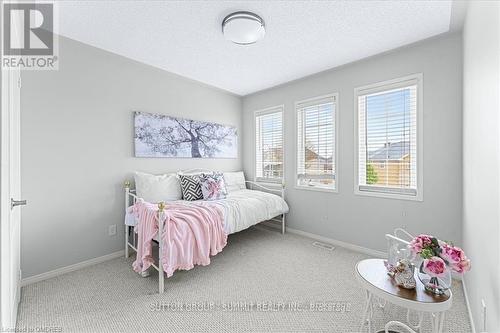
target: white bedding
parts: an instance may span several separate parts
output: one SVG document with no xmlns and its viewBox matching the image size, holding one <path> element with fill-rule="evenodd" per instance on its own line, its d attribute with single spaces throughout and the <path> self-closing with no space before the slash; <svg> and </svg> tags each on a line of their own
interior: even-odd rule
<svg viewBox="0 0 500 333">
<path fill-rule="evenodd" d="M 245 229 L 251 226 L 288 212 L 289 209 L 287 203 L 279 196 L 270 193 L 254 190 L 243 189 L 243 190 L 234 191 L 228 194 L 227 198 L 220 200 L 209 202 L 218 205 L 223 209 L 225 222 L 225 231 L 229 234 L 235 233 Z M 195 201 L 190 203 L 196 204 Z"/>
<path fill-rule="evenodd" d="M 245 229 L 251 226 L 288 212 L 289 208 L 286 202 L 279 196 L 270 193 L 253 190 L 244 189 L 233 191 L 224 199 L 213 201 L 203 201 L 203 204 L 209 203 L 220 206 L 224 213 L 225 231 L 229 234 L 235 233 Z M 201 201 L 187 201 L 179 200 L 178 202 L 195 205 L 201 203 Z"/>
</svg>

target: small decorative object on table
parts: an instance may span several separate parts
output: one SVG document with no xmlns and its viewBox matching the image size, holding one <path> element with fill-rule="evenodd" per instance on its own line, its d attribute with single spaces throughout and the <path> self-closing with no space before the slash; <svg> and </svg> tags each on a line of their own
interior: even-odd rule
<svg viewBox="0 0 500 333">
<path fill-rule="evenodd" d="M 425 287 L 425 290 L 436 295 L 442 295 L 451 287 L 451 270 L 460 274 L 464 273 L 470 269 L 470 261 L 466 256 L 464 252 L 461 248 L 455 246 L 450 242 L 446 242 L 429 235 L 422 234 L 417 236 L 411 241 L 409 246 L 414 255 L 419 255 L 423 260 L 418 273 L 419 278 Z"/>
<path fill-rule="evenodd" d="M 390 265 L 387 261 L 383 261 L 388 271 L 388 275 L 392 277 L 395 281 L 397 285 L 403 288 L 408 289 L 414 289 L 416 286 L 416 281 L 414 277 L 415 266 L 407 259 L 402 259 L 397 262 L 395 266 Z"/>
</svg>

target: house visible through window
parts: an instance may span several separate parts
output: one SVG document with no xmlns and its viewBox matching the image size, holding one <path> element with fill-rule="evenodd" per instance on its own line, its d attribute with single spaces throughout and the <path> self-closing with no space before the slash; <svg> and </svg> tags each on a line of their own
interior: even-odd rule
<svg viewBox="0 0 500 333">
<path fill-rule="evenodd" d="M 283 106 L 256 112 L 255 120 L 256 124 L 255 142 L 256 152 L 256 181 L 278 182 L 282 181 L 284 169 L 283 166 Z"/>
<path fill-rule="evenodd" d="M 319 188 L 332 190 L 336 189 L 336 162 L 335 158 L 336 148 L 336 121 L 337 99 L 336 95 L 325 96 L 301 102 L 296 103 L 297 121 L 297 186 L 308 188 Z"/>
<path fill-rule="evenodd" d="M 370 89 L 358 89 L 358 192 L 379 192 L 388 194 L 403 195 L 416 197 L 418 193 L 418 187 L 417 122 L 418 100 L 417 95 L 419 91 L 420 78 L 416 77 L 398 82 L 380 86 Z"/>
</svg>

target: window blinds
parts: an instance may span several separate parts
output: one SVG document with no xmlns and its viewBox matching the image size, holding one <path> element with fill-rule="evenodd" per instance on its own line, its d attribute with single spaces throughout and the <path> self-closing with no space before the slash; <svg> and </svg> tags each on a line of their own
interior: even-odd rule
<svg viewBox="0 0 500 333">
<path fill-rule="evenodd" d="M 319 188 L 336 189 L 336 185 L 335 136 L 335 127 L 336 99 L 335 95 L 327 97 L 311 100 L 297 104 L 296 108 L 297 116 L 297 185 L 302 186 Z"/>
<path fill-rule="evenodd" d="M 416 196 L 417 190 L 417 83 L 406 82 L 403 86 L 380 88 L 375 92 L 358 94 L 358 137 L 359 146 L 358 153 L 359 191 L 381 192 Z"/>
<path fill-rule="evenodd" d="M 278 107 L 257 113 L 255 118 L 256 124 L 255 128 L 256 130 L 255 136 L 256 140 L 255 144 L 256 150 L 256 181 L 281 182 L 283 175 L 283 107 Z"/>
</svg>

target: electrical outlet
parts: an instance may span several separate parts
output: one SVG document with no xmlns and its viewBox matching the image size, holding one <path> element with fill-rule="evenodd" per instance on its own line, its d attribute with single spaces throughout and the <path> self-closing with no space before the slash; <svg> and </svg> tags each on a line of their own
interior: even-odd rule
<svg viewBox="0 0 500 333">
<path fill-rule="evenodd" d="M 407 212 L 406 211 L 402 211 L 402 215 L 401 213 L 402 217 L 407 217 Z"/>
<path fill-rule="evenodd" d="M 114 225 L 110 225 L 108 228 L 108 235 L 111 236 L 117 235 L 116 234 L 116 224 L 112 224 Z"/>
</svg>

